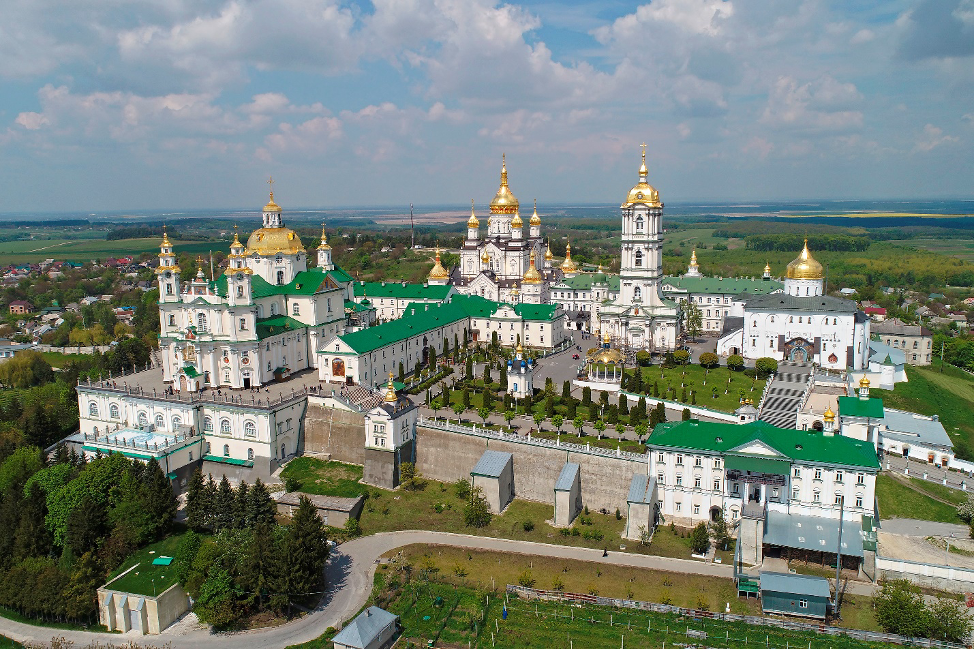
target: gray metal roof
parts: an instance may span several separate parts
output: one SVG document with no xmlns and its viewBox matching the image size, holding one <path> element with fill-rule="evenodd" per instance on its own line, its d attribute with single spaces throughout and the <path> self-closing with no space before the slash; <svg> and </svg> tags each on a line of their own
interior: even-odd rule
<svg viewBox="0 0 974 650">
<path fill-rule="evenodd" d="M 570 491 L 574 485 L 576 479 L 579 473 L 580 467 L 578 463 L 565 463 L 555 484 L 554 489 L 556 491 Z"/>
<path fill-rule="evenodd" d="M 503 452 L 486 450 L 470 473 L 474 475 L 495 478 L 499 478 L 506 466 L 512 459 L 512 454 L 508 452 Z"/>
<path fill-rule="evenodd" d="M 855 301 L 828 296 L 820 296 L 798 297 L 782 293 L 777 294 L 757 295 L 748 295 L 745 300 L 745 306 L 747 310 L 759 310 L 796 311 L 819 313 L 855 313 L 859 310 Z"/>
<path fill-rule="evenodd" d="M 651 499 L 656 487 L 655 479 L 650 479 L 646 474 L 635 474 L 631 481 L 629 492 L 627 499 L 627 503 L 642 503 L 647 504 L 652 503 Z"/>
<path fill-rule="evenodd" d="M 790 514 L 773 511 L 768 511 L 764 537 L 764 544 L 835 553 L 838 547 L 838 519 Z M 842 555 L 863 557 L 862 534 L 861 520 L 852 521 L 844 520 L 842 527 Z"/>
<path fill-rule="evenodd" d="M 895 409 L 884 409 L 885 415 L 885 422 L 887 430 L 883 432 L 883 436 L 902 442 L 911 443 L 923 443 L 952 449 L 952 443 L 941 422 L 930 417 Z"/>
<path fill-rule="evenodd" d="M 824 598 L 831 598 L 830 584 L 827 578 L 807 575 L 767 572 L 762 571 L 760 575 L 760 587 L 762 592 L 767 591 Z"/>
<path fill-rule="evenodd" d="M 345 646 L 355 648 L 367 648 L 374 641 L 381 631 L 398 618 L 398 616 L 375 606 L 370 606 L 354 619 L 333 638 L 333 643 L 338 643 Z"/>
<path fill-rule="evenodd" d="M 869 359 L 870 363 L 882 364 L 888 356 L 894 365 L 903 365 L 906 360 L 906 355 L 904 351 L 876 340 L 871 340 L 869 343 L 870 355 Z"/>
</svg>

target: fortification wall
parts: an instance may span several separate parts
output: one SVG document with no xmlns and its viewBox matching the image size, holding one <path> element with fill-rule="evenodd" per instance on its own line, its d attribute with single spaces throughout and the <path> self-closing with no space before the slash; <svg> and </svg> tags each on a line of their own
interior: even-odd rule
<svg viewBox="0 0 974 650">
<path fill-rule="evenodd" d="M 612 513 L 617 508 L 626 513 L 626 501 L 633 474 L 647 472 L 646 462 L 595 455 L 520 442 L 484 438 L 420 426 L 417 430 L 417 471 L 428 478 L 448 482 L 467 477 L 486 449 L 513 453 L 515 497 L 546 503 L 554 504 L 554 485 L 565 462 L 579 463 L 582 500 L 590 509 L 606 509 Z"/>
<path fill-rule="evenodd" d="M 364 413 L 333 407 L 329 398 L 308 397 L 309 402 L 305 418 L 304 454 L 330 454 L 331 459 L 359 465 L 365 465 L 365 442 Z"/>
</svg>

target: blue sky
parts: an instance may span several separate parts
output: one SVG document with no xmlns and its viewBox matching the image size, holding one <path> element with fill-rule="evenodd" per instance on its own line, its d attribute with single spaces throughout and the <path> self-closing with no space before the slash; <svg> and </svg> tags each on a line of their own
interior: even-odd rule
<svg viewBox="0 0 974 650">
<path fill-rule="evenodd" d="M 85 0 L 6 0 L 0 10 L 0 181 L 5 211 L 76 211 L 260 207 L 266 195 L 265 178 L 275 176 L 277 198 L 284 207 L 476 203 L 482 210 L 495 191 L 501 153 L 506 151 L 512 189 L 524 203 L 617 202 L 635 181 L 640 143 L 647 142 L 650 179 L 665 201 L 732 201 L 816 198 L 949 198 L 974 196 L 974 0 L 893 0 L 889 1 L 677 0 L 496 3 L 491 0 Z"/>
</svg>

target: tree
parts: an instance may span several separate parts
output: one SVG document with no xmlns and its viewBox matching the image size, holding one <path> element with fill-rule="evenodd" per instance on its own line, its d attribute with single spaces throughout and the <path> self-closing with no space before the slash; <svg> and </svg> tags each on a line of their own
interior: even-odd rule
<svg viewBox="0 0 974 650">
<path fill-rule="evenodd" d="M 637 364 L 641 367 L 646 367 L 651 365 L 652 356 L 649 352 L 644 350 L 636 351 L 636 360 Z"/>
<path fill-rule="evenodd" d="M 178 500 L 174 494 L 172 484 L 163 471 L 156 458 L 152 456 L 146 465 L 144 482 L 146 486 L 146 504 L 154 520 L 157 536 L 161 536 L 171 530 L 178 508 Z"/>
<path fill-rule="evenodd" d="M 625 395 L 619 394 L 618 409 L 620 415 L 628 415 L 629 413 L 628 399 Z"/>
<path fill-rule="evenodd" d="M 777 361 L 770 357 L 760 357 L 755 362 L 755 369 L 758 375 L 765 377 L 777 371 L 778 365 Z"/>
<path fill-rule="evenodd" d="M 689 362 L 690 358 L 690 353 L 686 350 L 679 349 L 673 352 L 672 357 L 675 364 L 681 365 L 685 365 Z"/>
<path fill-rule="evenodd" d="M 561 428 L 564 422 L 563 416 L 555 414 L 551 419 L 552 423 L 556 428 L 559 434 L 561 433 Z"/>
<path fill-rule="evenodd" d="M 0 466 L 0 495 L 12 490 L 21 491 L 30 477 L 43 468 L 42 452 L 39 447 L 28 445 L 19 448 L 6 458 Z M 6 365 L 10 361 L 0 364 L 0 368 Z"/>
<path fill-rule="evenodd" d="M 542 422 L 544 422 L 546 418 L 544 413 L 537 412 L 539 413 L 534 413 L 533 418 L 534 421 L 540 432 L 540 427 Z"/>
<path fill-rule="evenodd" d="M 562 398 L 563 400 L 571 398 L 571 383 L 568 379 L 563 382 L 562 393 Z"/>
<path fill-rule="evenodd" d="M 466 361 L 465 368 L 465 379 L 473 379 L 473 364 L 472 357 L 468 357 Z"/>
<path fill-rule="evenodd" d="M 500 369 L 499 384 L 500 390 L 506 391 L 508 389 L 508 385 L 507 368 L 506 364 L 502 364 Z"/>
<path fill-rule="evenodd" d="M 480 487 L 472 488 L 469 500 L 465 506 L 463 514 L 465 525 L 473 527 L 482 528 L 488 525 L 492 518 L 488 503 Z"/>
<path fill-rule="evenodd" d="M 656 411 L 657 415 L 657 423 L 663 423 L 667 421 L 665 406 L 663 402 L 658 402 L 654 410 Z"/>
<path fill-rule="evenodd" d="M 709 352 L 705 352 L 700 355 L 699 362 L 702 367 L 708 369 L 718 367 L 719 363 L 719 357 L 715 353 Z"/>
<path fill-rule="evenodd" d="M 236 491 L 234 505 L 234 527 L 239 530 L 248 528 L 252 525 L 248 518 L 250 513 L 249 504 L 249 488 L 247 482 L 242 479 Z"/>
<path fill-rule="evenodd" d="M 511 422 L 515 416 L 515 413 L 511 410 L 507 410 L 502 414 L 509 428 Z"/>
<path fill-rule="evenodd" d="M 577 404 L 576 400 L 570 397 L 566 409 L 566 419 L 572 420 L 576 417 L 577 413 Z"/>
<path fill-rule="evenodd" d="M 690 537 L 690 544 L 692 552 L 698 554 L 704 554 L 709 550 L 710 544 L 710 538 L 706 523 L 700 522 L 692 531 Z"/>
<path fill-rule="evenodd" d="M 581 437 L 582 433 L 582 429 L 584 421 L 580 416 L 576 416 L 571 424 L 575 427 L 577 431 L 578 437 Z"/>
<path fill-rule="evenodd" d="M 484 365 L 483 378 L 485 389 L 492 381 L 490 370 L 490 363 L 486 361 Z"/>
<path fill-rule="evenodd" d="M 177 579 L 180 584 L 185 586 L 192 568 L 192 565 L 202 544 L 202 538 L 195 532 L 191 530 L 183 536 L 176 549 L 174 565 Z"/>
<path fill-rule="evenodd" d="M 619 416 L 618 407 L 613 404 L 608 407 L 605 411 L 605 419 L 608 424 L 613 425 L 617 424 L 619 420 Z"/>
<path fill-rule="evenodd" d="M 458 423 L 460 422 L 462 413 L 466 410 L 462 403 L 452 404 L 452 409 L 455 414 L 458 418 Z"/>
<path fill-rule="evenodd" d="M 710 530 L 710 535 L 713 540 L 714 544 L 718 549 L 727 550 L 729 544 L 732 539 L 729 533 L 726 521 L 722 513 L 716 520 L 710 522 L 709 526 Z"/>
<path fill-rule="evenodd" d="M 437 356 L 434 345 L 430 345 L 429 349 L 428 362 L 428 367 L 432 370 L 436 370 L 436 362 Z"/>
<path fill-rule="evenodd" d="M 961 644 L 968 638 L 972 631 L 972 623 L 966 612 L 963 602 L 947 597 L 941 597 L 929 606 L 930 627 L 928 633 L 929 638 L 941 639 L 952 643 Z"/>
<path fill-rule="evenodd" d="M 9 388 L 27 388 L 53 382 L 55 377 L 52 367 L 43 357 L 40 352 L 33 350 L 24 350 L 0 365 L 0 384 Z"/>
<path fill-rule="evenodd" d="M 207 515 L 209 508 L 206 502 L 206 490 L 201 470 L 198 466 L 194 472 L 190 481 L 187 492 L 186 507 L 186 524 L 193 531 L 200 532 L 205 528 Z"/>
<path fill-rule="evenodd" d="M 105 575 L 93 551 L 89 551 L 82 554 L 75 566 L 70 579 L 62 594 L 64 611 L 68 618 L 75 621 L 91 619 L 97 612 L 97 589 L 104 581 Z"/>
<path fill-rule="evenodd" d="M 606 428 L 606 423 L 600 419 L 595 422 L 594 427 L 598 433 L 598 439 L 601 439 L 603 433 Z"/>
<path fill-rule="evenodd" d="M 545 381 L 545 385 L 544 392 L 548 397 L 554 397 L 554 390 L 553 381 L 551 377 L 547 377 Z"/>
<path fill-rule="evenodd" d="M 296 600 L 306 600 L 310 594 L 317 592 L 321 586 L 324 566 L 328 556 L 328 545 L 324 524 L 314 505 L 307 497 L 302 495 L 290 525 L 286 527 L 280 556 L 281 565 L 288 568 L 279 575 L 276 591 L 286 597 L 289 605 Z"/>
<path fill-rule="evenodd" d="M 489 410 L 493 409 L 495 397 L 493 391 L 486 387 L 485 388 L 482 394 L 482 403 L 483 407 Z"/>
<path fill-rule="evenodd" d="M 644 439 L 648 431 L 648 426 L 642 423 L 635 426 L 634 430 L 641 443 Z"/>
<path fill-rule="evenodd" d="M 694 339 L 700 335 L 702 328 L 702 313 L 699 307 L 695 303 L 681 300 L 681 309 L 683 316 L 683 328 L 689 338 Z"/>
<path fill-rule="evenodd" d="M 108 534 L 108 520 L 106 506 L 102 501 L 89 498 L 86 494 L 78 506 L 73 509 L 68 517 L 65 530 L 65 544 L 76 556 L 80 556 L 86 552 L 96 550 L 98 546 Z"/>
<path fill-rule="evenodd" d="M 730 370 L 739 371 L 744 368 L 744 360 L 743 356 L 734 354 L 727 357 L 727 366 Z"/>
<path fill-rule="evenodd" d="M 915 637 L 925 636 L 930 628 L 929 615 L 925 607 L 922 593 L 918 587 L 908 580 L 886 580 L 874 601 L 877 621 L 884 631 L 901 635 Z"/>
<path fill-rule="evenodd" d="M 405 380 L 405 372 L 404 365 L 402 361 L 400 361 L 398 367 L 398 381 L 403 384 Z"/>
<path fill-rule="evenodd" d="M 590 406 L 592 402 L 591 397 L 591 388 L 587 386 L 583 387 L 581 404 L 586 407 Z"/>
<path fill-rule="evenodd" d="M 477 412 L 481 418 L 485 426 L 487 419 L 491 413 L 491 409 L 484 407 L 480 407 Z"/>
<path fill-rule="evenodd" d="M 545 416 L 549 418 L 553 416 L 555 412 L 554 397 L 550 394 L 548 394 L 545 400 L 544 409 Z"/>
<path fill-rule="evenodd" d="M 280 570 L 284 567 L 277 561 L 279 552 L 278 543 L 277 526 L 268 526 L 265 521 L 253 528 L 253 541 L 247 548 L 240 566 L 240 576 L 241 586 L 250 593 L 249 599 L 257 604 L 258 608 L 262 607 L 265 600 L 274 587 L 280 580 Z"/>
<path fill-rule="evenodd" d="M 234 523 L 234 492 L 226 475 L 223 475 L 216 493 L 213 506 L 213 510 L 214 522 L 213 529 L 218 532 L 226 529 L 232 528 Z"/>
<path fill-rule="evenodd" d="M 249 506 L 248 521 L 255 528 L 261 524 L 265 524 L 271 527 L 275 522 L 276 506 L 274 502 L 271 498 L 266 486 L 258 477 L 253 486 L 249 491 Z"/>
<path fill-rule="evenodd" d="M 470 409 L 471 402 L 470 399 L 470 392 L 468 388 L 464 388 L 461 394 L 461 402 L 465 410 Z"/>
<path fill-rule="evenodd" d="M 682 411 L 681 420 L 684 421 L 689 421 L 691 418 L 691 412 L 689 408 L 684 408 Z"/>
<path fill-rule="evenodd" d="M 454 484 L 454 492 L 457 497 L 462 500 L 465 500 L 469 498 L 471 493 L 471 485 L 469 480 L 465 478 L 459 478 Z"/>
<path fill-rule="evenodd" d="M 615 425 L 615 429 L 620 439 L 621 439 L 624 434 L 626 430 L 626 428 L 624 424 L 619 423 Z"/>
</svg>

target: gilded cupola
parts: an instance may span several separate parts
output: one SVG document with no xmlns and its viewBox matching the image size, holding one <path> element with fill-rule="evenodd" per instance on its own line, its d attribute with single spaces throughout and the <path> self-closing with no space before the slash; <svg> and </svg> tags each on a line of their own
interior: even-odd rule
<svg viewBox="0 0 974 650">
<path fill-rule="evenodd" d="M 536 258 L 534 250 L 532 250 L 530 256 L 529 268 L 524 275 L 522 281 L 523 284 L 540 284 L 542 281 L 542 277 L 540 273 L 536 268 Z"/>
<path fill-rule="evenodd" d="M 662 207 L 659 198 L 658 191 L 647 182 L 648 170 L 646 164 L 646 145 L 642 144 L 642 162 L 639 172 L 639 181 L 629 192 L 625 201 L 621 207 L 626 208 L 630 207 L 636 204 L 643 204 L 655 207 Z"/>
<path fill-rule="evenodd" d="M 787 265 L 786 276 L 789 279 L 812 280 L 819 280 L 823 279 L 823 266 L 811 256 L 807 243 L 806 238 L 800 256 Z"/>
<path fill-rule="evenodd" d="M 264 206 L 264 227 L 253 231 L 248 239 L 246 248 L 248 254 L 255 254 L 263 256 L 271 256 L 279 253 L 288 254 L 296 254 L 305 252 L 300 238 L 296 232 L 284 226 L 280 216 L 281 208 L 274 202 L 272 190 L 269 203 Z"/>
<path fill-rule="evenodd" d="M 440 249 L 438 247 L 436 250 L 435 264 L 428 276 L 428 280 L 444 280 L 448 279 L 449 275 L 448 271 L 442 266 L 440 253 Z"/>
<path fill-rule="evenodd" d="M 553 258 L 553 254 L 550 248 L 550 241 L 547 246 L 546 251 L 544 257 L 546 261 L 550 262 Z"/>
<path fill-rule="evenodd" d="M 565 259 L 560 266 L 561 270 L 565 273 L 573 273 L 577 272 L 577 268 L 576 264 L 572 261 L 571 256 L 571 247 L 569 242 L 566 246 L 566 255 Z"/>
<path fill-rule="evenodd" d="M 508 177 L 506 167 L 506 154 L 502 154 L 502 168 L 501 173 L 500 186 L 498 190 L 490 204 L 490 214 L 514 214 L 518 211 L 519 203 L 515 196 L 512 193 L 508 185 Z"/>
<path fill-rule="evenodd" d="M 322 225 L 321 240 L 317 250 L 328 250 L 332 247 L 327 243 L 327 239 L 324 222 Z"/>
<path fill-rule="evenodd" d="M 388 403 L 396 403 L 398 400 L 396 392 L 394 385 L 393 374 L 394 373 L 390 372 L 385 396 L 384 401 Z"/>
<path fill-rule="evenodd" d="M 479 219 L 475 216 L 474 201 L 475 200 L 471 199 L 471 214 L 468 220 L 467 224 L 468 228 L 479 228 Z"/>
<path fill-rule="evenodd" d="M 540 218 L 537 212 L 537 202 L 535 198 L 534 203 L 534 209 L 533 214 L 529 222 L 531 226 L 540 226 L 541 222 Z"/>
</svg>

